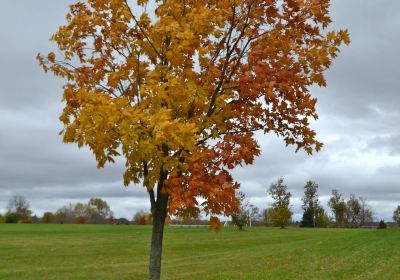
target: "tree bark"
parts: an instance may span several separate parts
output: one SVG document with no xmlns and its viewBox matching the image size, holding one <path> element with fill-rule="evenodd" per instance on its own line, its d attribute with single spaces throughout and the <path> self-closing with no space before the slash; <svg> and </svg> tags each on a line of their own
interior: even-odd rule
<svg viewBox="0 0 400 280">
<path fill-rule="evenodd" d="M 152 210 L 153 218 L 152 236 L 151 243 L 151 248 L 149 266 L 149 280 L 160 280 L 161 266 L 162 246 L 165 220 L 167 212 L 168 198 L 168 194 L 159 192 L 157 196 L 157 200 Z"/>
</svg>

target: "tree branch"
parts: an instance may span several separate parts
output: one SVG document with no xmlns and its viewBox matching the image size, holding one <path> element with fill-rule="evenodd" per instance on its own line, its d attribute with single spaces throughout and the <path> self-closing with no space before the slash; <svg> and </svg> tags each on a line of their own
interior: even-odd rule
<svg viewBox="0 0 400 280">
<path fill-rule="evenodd" d="M 151 205 L 151 211 L 153 214 L 153 209 L 155 209 L 156 205 L 156 203 L 154 191 L 152 188 L 150 191 L 148 191 L 150 199 Z"/>
<path fill-rule="evenodd" d="M 227 52 L 225 61 L 222 70 L 221 78 L 218 84 L 211 97 L 209 107 L 206 116 L 209 117 L 214 112 L 216 99 L 219 92 L 222 88 L 223 84 L 225 80 L 225 73 L 229 65 L 229 63 L 231 56 L 235 50 L 238 44 L 242 39 L 249 24 L 250 14 L 253 3 L 254 5 L 254 0 L 248 5 L 247 10 L 247 12 L 245 17 L 245 21 L 239 35 L 232 46 L 232 47 L 229 46 L 230 38 L 231 38 L 231 34 L 229 35 L 226 46 L 226 50 Z M 233 29 L 231 28 L 229 33 L 233 33 Z M 233 21 L 232 23 L 231 27 L 233 25 Z M 234 20 L 234 15 L 233 18 Z"/>
<path fill-rule="evenodd" d="M 154 45 L 145 31 L 140 25 L 139 22 L 136 17 L 133 13 L 133 12 L 127 2 L 127 0 L 124 0 L 126 6 L 130 14 L 138 27 L 142 34 L 146 39 L 148 43 L 149 43 L 151 47 L 155 52 L 157 54 L 158 58 L 162 59 L 162 57 L 158 50 L 157 49 Z"/>
</svg>

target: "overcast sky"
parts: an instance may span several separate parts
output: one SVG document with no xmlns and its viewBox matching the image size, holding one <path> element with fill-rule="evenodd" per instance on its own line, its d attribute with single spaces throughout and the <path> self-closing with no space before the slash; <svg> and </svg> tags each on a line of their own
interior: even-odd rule
<svg viewBox="0 0 400 280">
<path fill-rule="evenodd" d="M 342 48 L 342 52 L 327 75 L 328 87 L 323 89 L 316 88 L 311 91 L 319 98 L 318 109 L 320 119 L 313 124 L 325 149 L 312 157 L 285 147 L 281 140 L 271 135 L 259 136 L 262 154 L 253 165 L 235 170 L 235 179 L 241 183 L 242 189 L 250 198 L 251 202 L 261 208 L 266 208 L 271 201 L 266 196 L 266 188 L 282 175 L 293 195 L 292 205 L 296 220 L 301 218 L 301 198 L 305 182 L 311 179 L 319 183 L 319 194 L 324 207 L 333 187 L 337 188 L 347 197 L 352 193 L 366 198 L 373 210 L 376 219 L 390 220 L 394 209 L 400 202 L 400 96 L 399 92 L 400 70 L 400 0 L 332 0 L 331 13 L 334 21 L 333 28 L 349 28 L 352 41 L 350 46 Z M 38 52 L 46 53 L 56 48 L 47 40 L 63 22 L 70 2 L 49 0 L 30 1 L 3 0 L 0 12 L 0 212 L 4 213 L 9 198 L 14 195 L 23 195 L 29 200 L 33 211 L 40 216 L 45 211 L 54 211 L 67 203 L 85 202 L 91 197 L 101 197 L 109 203 L 116 216 L 131 218 L 138 209 L 148 210 L 149 204 L 145 190 L 140 186 L 124 187 L 122 183 L 123 162 L 108 166 L 104 169 L 97 169 L 95 160 L 87 149 L 79 149 L 74 145 L 63 144 L 58 133 L 62 127 L 58 119 L 62 106 L 60 101 L 62 81 L 49 74 L 45 75 L 37 65 L 35 57 Z"/>
</svg>

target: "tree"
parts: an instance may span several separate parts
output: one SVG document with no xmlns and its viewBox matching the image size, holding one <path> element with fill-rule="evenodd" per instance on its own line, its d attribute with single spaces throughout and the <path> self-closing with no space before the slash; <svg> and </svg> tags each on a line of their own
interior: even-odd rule
<svg viewBox="0 0 400 280">
<path fill-rule="evenodd" d="M 250 205 L 249 226 L 251 227 L 254 222 L 259 222 L 261 218 L 261 216 L 259 208 L 251 204 Z"/>
<path fill-rule="evenodd" d="M 271 213 L 271 217 L 275 225 L 282 227 L 280 228 L 285 228 L 289 224 L 291 220 L 292 213 L 290 209 L 290 201 L 291 193 L 287 191 L 287 186 L 283 184 L 284 178 L 279 178 L 277 182 L 270 185 L 268 192 L 275 201 L 272 205 L 273 210 Z"/>
<path fill-rule="evenodd" d="M 88 219 L 92 212 L 92 209 L 86 204 L 80 203 L 76 203 L 73 207 L 73 214 L 75 218 L 79 224 L 83 224 L 87 222 Z"/>
<path fill-rule="evenodd" d="M 338 190 L 334 189 L 332 191 L 332 195 L 328 201 L 328 205 L 331 209 L 334 214 L 336 223 L 338 227 L 344 227 L 346 224 L 346 214 L 347 208 L 346 203 L 342 195 Z"/>
<path fill-rule="evenodd" d="M 7 212 L 6 217 L 8 216 L 12 216 L 13 218 L 8 220 L 14 220 L 14 217 L 16 218 L 17 222 L 27 223 L 31 222 L 32 215 L 32 211 L 28 208 L 30 207 L 29 203 L 25 198 L 21 196 L 16 195 L 11 198 L 10 199 L 7 206 Z"/>
<path fill-rule="evenodd" d="M 52 223 L 55 221 L 55 215 L 51 212 L 45 212 L 43 215 L 42 219 L 42 223 L 47 223 L 45 224 Z"/>
<path fill-rule="evenodd" d="M 183 1 L 179 0 L 154 1 L 148 6 L 148 0 L 129 1 L 125 0 L 101 1 L 90 0 L 71 5 L 66 25 L 60 27 L 52 38 L 61 54 L 38 55 L 39 62 L 45 71 L 52 71 L 55 75 L 66 79 L 63 97 L 65 107 L 60 118 L 64 125 L 62 133 L 64 142 L 75 142 L 80 147 L 86 145 L 92 150 L 100 168 L 122 154 L 126 160 L 125 185 L 142 182 L 149 195 L 153 220 L 149 272 L 149 279 L 160 279 L 162 244 L 165 220 L 168 214 L 179 216 L 188 212 L 198 214 L 200 208 L 211 216 L 210 224 L 215 227 L 221 226 L 216 214 L 231 215 L 238 207 L 234 192 L 239 186 L 233 179 L 230 172 L 237 164 L 251 164 L 260 151 L 255 135 L 256 130 L 280 135 L 287 145 L 294 145 L 310 154 L 322 146 L 309 124 L 310 119 L 317 119 L 316 100 L 309 92 L 312 85 L 326 86 L 324 74 L 339 51 L 339 45 L 350 43 L 347 31 L 327 31 L 331 20 L 329 16 L 329 0 L 313 1 L 270 1 L 248 0 L 244 1 L 218 0 Z"/>
<path fill-rule="evenodd" d="M 150 212 L 146 212 L 142 210 L 139 210 L 134 216 L 133 220 L 136 225 L 147 225 L 152 223 L 152 215 Z"/>
<path fill-rule="evenodd" d="M 368 206 L 365 198 L 360 197 L 359 199 L 361 207 L 360 214 L 360 225 L 362 226 L 366 225 L 374 223 L 373 222 L 373 213 L 369 206 Z"/>
<path fill-rule="evenodd" d="M 41 220 L 37 215 L 33 215 L 31 218 L 30 223 L 36 224 L 41 222 Z"/>
<path fill-rule="evenodd" d="M 21 220 L 19 220 L 19 216 L 16 213 L 12 212 L 7 212 L 5 216 L 5 223 L 17 223 Z"/>
<path fill-rule="evenodd" d="M 318 184 L 312 181 L 308 181 L 304 187 L 304 194 L 302 198 L 303 203 L 302 207 L 304 212 L 303 213 L 303 217 L 300 226 L 305 227 L 316 227 L 316 219 L 317 211 L 320 207 L 319 203 L 317 189 L 318 191 Z"/>
<path fill-rule="evenodd" d="M 274 222 L 273 217 L 273 213 L 274 211 L 272 207 L 268 207 L 270 208 L 265 209 L 263 215 L 263 221 L 266 226 L 271 226 L 275 225 Z"/>
<path fill-rule="evenodd" d="M 77 220 L 76 219 L 74 211 L 74 206 L 71 204 L 67 205 L 69 206 L 64 206 L 57 210 L 55 217 L 56 222 L 62 224 L 68 224 L 73 223 Z"/>
<path fill-rule="evenodd" d="M 378 223 L 377 229 L 386 229 L 387 228 L 387 224 L 383 221 L 385 220 L 380 220 L 379 225 Z"/>
<path fill-rule="evenodd" d="M 347 201 L 346 214 L 348 225 L 348 226 L 353 227 L 359 227 L 361 222 L 361 205 L 360 201 L 356 198 L 354 194 L 351 194 L 349 200 Z"/>
<path fill-rule="evenodd" d="M 232 215 L 232 223 L 236 226 L 237 226 L 239 230 L 243 230 L 243 227 L 250 224 L 250 213 L 252 208 L 250 207 L 252 206 L 246 196 L 245 193 L 239 191 L 236 196 L 237 200 L 239 201 L 239 205 L 238 210 L 235 211 Z"/>
<path fill-rule="evenodd" d="M 4 216 L 0 214 L 0 224 L 5 223 L 5 217 Z"/>
<path fill-rule="evenodd" d="M 87 210 L 86 210 L 88 214 L 89 223 L 105 223 L 110 216 L 112 216 L 112 212 L 109 206 L 106 201 L 105 201 L 100 198 L 91 198 L 88 203 L 87 206 Z"/>
<path fill-rule="evenodd" d="M 398 206 L 397 207 L 393 213 L 393 220 L 398 224 L 396 225 L 400 225 L 400 205 Z"/>
<path fill-rule="evenodd" d="M 325 228 L 329 226 L 330 220 L 323 207 L 322 206 L 318 206 L 315 212 L 315 227 L 321 228 Z"/>
</svg>

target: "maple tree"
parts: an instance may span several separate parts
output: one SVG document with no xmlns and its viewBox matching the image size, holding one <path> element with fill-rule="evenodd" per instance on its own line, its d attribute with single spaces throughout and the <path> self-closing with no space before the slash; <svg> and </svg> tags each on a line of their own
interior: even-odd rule
<svg viewBox="0 0 400 280">
<path fill-rule="evenodd" d="M 347 31 L 326 31 L 331 21 L 329 14 L 329 0 L 157 0 L 153 1 L 101 0 L 88 0 L 70 6 L 66 24 L 53 35 L 52 40 L 57 43 L 60 54 L 39 55 L 38 59 L 44 70 L 66 79 L 63 96 L 65 107 L 60 118 L 64 124 L 63 135 L 64 142 L 76 142 L 79 147 L 88 146 L 93 152 L 100 168 L 122 154 L 126 160 L 125 185 L 142 183 L 149 195 L 153 217 L 153 229 L 149 279 L 159 279 L 163 231 L 166 215 L 196 216 L 201 209 L 211 216 L 210 224 L 217 228 L 220 224 L 215 215 L 231 215 L 237 208 L 236 190 L 239 186 L 229 173 L 235 166 L 252 163 L 254 158 L 261 153 L 254 135 L 255 131 L 272 132 L 282 137 L 285 142 L 309 153 L 320 149 L 322 144 L 315 139 L 315 133 L 309 126 L 309 120 L 318 118 L 315 109 L 316 101 L 308 90 L 314 84 L 325 86 L 324 72 L 338 54 L 340 45 L 350 43 Z"/>
</svg>

